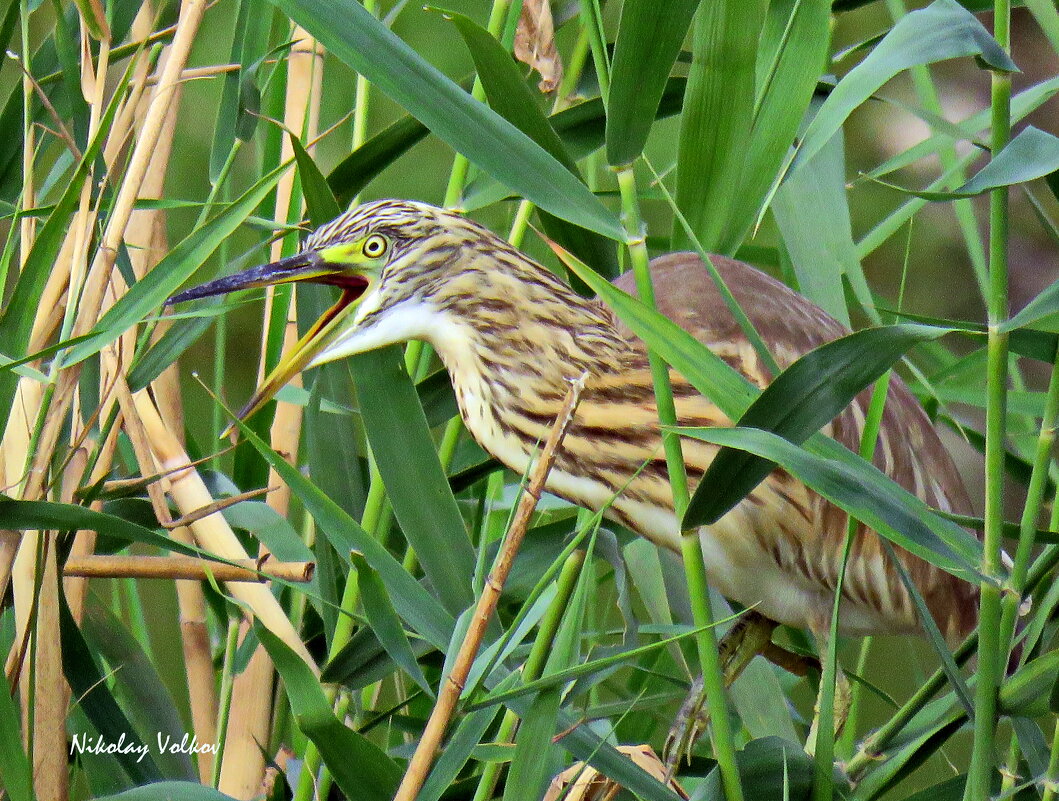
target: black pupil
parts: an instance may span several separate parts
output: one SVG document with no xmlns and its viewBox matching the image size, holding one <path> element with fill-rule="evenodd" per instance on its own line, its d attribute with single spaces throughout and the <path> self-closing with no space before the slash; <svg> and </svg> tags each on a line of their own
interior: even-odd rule
<svg viewBox="0 0 1059 801">
<path fill-rule="evenodd" d="M 368 248 L 369 254 L 373 255 L 381 251 L 382 246 L 378 239 L 373 239 L 368 242 Z"/>
</svg>

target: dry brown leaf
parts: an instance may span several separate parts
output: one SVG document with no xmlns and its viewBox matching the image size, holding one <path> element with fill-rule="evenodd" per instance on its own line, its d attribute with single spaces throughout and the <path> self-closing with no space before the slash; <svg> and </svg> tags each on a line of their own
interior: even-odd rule
<svg viewBox="0 0 1059 801">
<path fill-rule="evenodd" d="M 558 801 L 562 799 L 569 801 L 611 801 L 621 789 L 620 785 L 590 766 L 582 762 L 578 762 L 554 777 L 542 801 Z M 661 782 L 665 782 L 665 766 L 651 747 L 645 744 L 633 746 L 617 746 L 617 750 L 625 755 L 646 772 Z M 670 779 L 667 783 L 672 790 L 683 799 L 687 799 L 688 795 L 675 779 Z"/>
<path fill-rule="evenodd" d="M 524 0 L 514 40 L 514 54 L 517 59 L 534 69 L 542 76 L 538 86 L 543 93 L 553 92 L 558 86 L 562 78 L 563 66 L 555 44 L 553 19 L 549 2 L 545 0 Z"/>
</svg>

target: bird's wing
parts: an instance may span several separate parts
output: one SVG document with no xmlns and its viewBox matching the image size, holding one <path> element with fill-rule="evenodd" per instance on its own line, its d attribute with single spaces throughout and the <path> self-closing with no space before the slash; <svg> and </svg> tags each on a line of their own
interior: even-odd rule
<svg viewBox="0 0 1059 801">
<path fill-rule="evenodd" d="M 936 508 L 967 515 L 972 507 L 963 480 L 928 416 L 903 380 L 895 375 L 891 381 L 882 425 L 873 460 L 874 464 L 905 488 Z M 652 260 L 651 271 L 657 309 L 746 374 L 761 387 L 772 377 L 756 355 L 697 253 L 674 253 Z M 774 278 L 742 262 L 716 255 L 710 259 L 782 369 L 809 350 L 849 333 L 848 329 L 819 307 Z M 941 624 L 962 632 L 974 624 L 974 589 L 917 559 L 903 558 L 925 597 L 938 592 L 937 604 L 927 601 L 934 610 L 944 599 L 949 608 L 945 616 L 956 615 Z M 828 433 L 854 453 L 859 450 L 865 411 L 870 401 L 870 388 L 832 422 Z M 822 537 L 828 541 L 845 536 L 844 514 L 829 505 L 824 514 Z M 613 282 L 622 290 L 637 295 L 633 275 L 628 272 Z M 967 614 L 951 609 L 954 600 L 959 607 L 969 607 Z M 830 526 L 829 515 L 842 517 Z"/>
</svg>

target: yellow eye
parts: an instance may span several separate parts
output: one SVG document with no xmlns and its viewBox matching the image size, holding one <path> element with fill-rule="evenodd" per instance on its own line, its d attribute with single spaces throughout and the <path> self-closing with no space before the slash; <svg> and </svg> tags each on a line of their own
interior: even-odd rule
<svg viewBox="0 0 1059 801">
<path fill-rule="evenodd" d="M 388 245 L 386 238 L 380 235 L 376 234 L 368 237 L 364 242 L 362 247 L 362 251 L 364 255 L 370 258 L 376 258 L 380 257 L 386 252 Z"/>
</svg>

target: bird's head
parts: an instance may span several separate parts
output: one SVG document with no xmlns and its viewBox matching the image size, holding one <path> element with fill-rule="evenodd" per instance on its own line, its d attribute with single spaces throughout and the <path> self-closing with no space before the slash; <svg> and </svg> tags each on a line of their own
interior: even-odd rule
<svg viewBox="0 0 1059 801">
<path fill-rule="evenodd" d="M 295 375 L 306 368 L 409 339 L 426 338 L 437 308 L 466 249 L 480 247 L 484 239 L 504 244 L 485 229 L 457 215 L 426 204 L 408 201 L 388 200 L 362 204 L 312 232 L 299 254 L 180 292 L 167 301 L 167 305 L 248 288 L 299 282 L 333 285 L 341 289 L 341 297 L 282 359 L 239 414 L 245 418 L 259 409 Z"/>
</svg>

